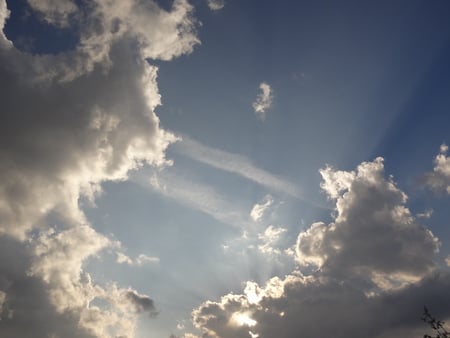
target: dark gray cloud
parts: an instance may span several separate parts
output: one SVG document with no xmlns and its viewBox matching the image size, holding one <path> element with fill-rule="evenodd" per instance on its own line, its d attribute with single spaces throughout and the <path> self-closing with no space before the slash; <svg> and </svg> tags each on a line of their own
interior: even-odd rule
<svg viewBox="0 0 450 338">
<path fill-rule="evenodd" d="M 90 333 L 79 325 L 79 317 L 72 313 L 59 313 L 51 302 L 48 296 L 49 288 L 40 278 L 31 276 L 27 272 L 31 266 L 33 258 L 32 252 L 20 242 L 14 239 L 3 236 L 0 240 L 0 290 L 6 294 L 2 307 L 0 325 L 0 336 L 5 337 L 23 338 L 30 337 L 54 337 L 94 338 Z"/>
<path fill-rule="evenodd" d="M 136 312 L 140 313 L 145 312 L 149 313 L 152 316 L 156 316 L 158 312 L 157 311 L 155 307 L 154 302 L 152 299 L 147 296 L 138 294 L 136 291 L 131 290 L 126 293 L 126 297 L 131 303 L 134 307 Z"/>
</svg>

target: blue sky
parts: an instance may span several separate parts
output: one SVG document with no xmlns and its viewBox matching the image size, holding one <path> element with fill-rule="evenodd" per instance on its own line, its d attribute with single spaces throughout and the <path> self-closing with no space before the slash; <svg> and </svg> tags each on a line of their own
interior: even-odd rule
<svg viewBox="0 0 450 338">
<path fill-rule="evenodd" d="M 0 148 L 0 250 L 5 258 L 0 265 L 0 335 L 11 337 L 121 337 L 224 338 L 349 336 L 379 338 L 423 336 L 429 329 L 419 319 L 424 304 L 442 320 L 450 318 L 448 291 L 450 284 L 449 212 L 450 172 L 449 142 L 450 34 L 449 1 L 352 1 L 184 0 L 166 1 L 144 0 L 0 0 L 0 84 L 2 101 Z"/>
</svg>

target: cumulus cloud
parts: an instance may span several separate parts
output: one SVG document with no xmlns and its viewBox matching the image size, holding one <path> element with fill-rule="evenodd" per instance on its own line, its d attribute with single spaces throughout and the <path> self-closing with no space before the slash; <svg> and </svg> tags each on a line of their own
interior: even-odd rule
<svg viewBox="0 0 450 338">
<path fill-rule="evenodd" d="M 252 105 L 255 113 L 257 117 L 263 121 L 264 121 L 266 116 L 266 112 L 272 105 L 273 97 L 273 93 L 272 89 L 268 83 L 262 82 L 259 87 L 261 91 L 257 96 L 256 100 L 255 101 Z"/>
<path fill-rule="evenodd" d="M 47 213 L 53 210 L 68 219 L 82 223 L 86 221 L 78 206 L 78 200 L 81 195 L 92 199 L 101 190 L 100 183 L 106 180 L 121 180 L 127 178 L 127 172 L 145 163 L 163 165 L 168 163 L 164 157 L 165 148 L 177 138 L 159 127 L 159 120 L 153 110 L 161 102 L 156 83 L 157 69 L 142 59 L 138 59 L 136 53 L 141 53 L 143 57 L 153 57 L 165 59 L 190 51 L 190 47 L 179 47 L 193 44 L 197 40 L 184 36 L 185 26 L 190 22 L 189 6 L 183 1 L 175 1 L 173 12 L 165 12 L 154 3 L 148 1 L 145 8 L 141 8 L 133 1 L 122 1 L 123 13 L 108 2 L 94 2 L 93 20 L 98 17 L 102 20 L 107 37 L 99 32 L 84 31 L 79 45 L 75 50 L 56 55 L 36 56 L 19 52 L 11 44 L 3 44 L 1 53 L 2 105 L 5 112 L 1 117 L 1 126 L 9 126 L 1 134 L 0 157 L 3 165 L 0 169 L 0 196 L 0 232 L 21 236 L 29 229 L 41 222 Z M 111 34 L 112 16 L 117 14 L 122 20 L 123 31 Z M 138 33 L 130 27 L 146 18 L 146 24 L 140 27 Z M 94 40 L 100 40 L 101 50 L 92 45 Z M 180 41 L 168 41 L 172 36 L 178 36 Z M 155 29 L 149 26 L 150 21 Z"/>
<path fill-rule="evenodd" d="M 1 247 L 3 257 L 15 257 L 2 260 L 0 267 L 1 316 L 0 335 L 12 337 L 92 337 L 133 336 L 137 315 L 144 312 L 156 315 L 153 300 L 131 289 L 124 289 L 112 282 L 107 285 L 98 285 L 83 268 L 86 262 L 100 254 L 106 249 L 119 250 L 121 245 L 92 229 L 80 205 L 80 200 L 93 202 L 101 191 L 101 184 L 106 181 L 127 179 L 129 172 L 145 165 L 164 166 L 172 164 L 165 157 L 165 149 L 178 138 L 161 128 L 155 109 L 160 103 L 157 81 L 157 68 L 149 63 L 149 59 L 168 60 L 191 51 L 198 42 L 195 31 L 196 23 L 192 15 L 192 6 L 185 0 L 175 0 L 170 10 L 161 9 L 156 2 L 90 0 L 82 3 L 74 1 L 28 0 L 30 9 L 36 11 L 42 20 L 56 28 L 74 29 L 80 39 L 73 49 L 54 54 L 36 55 L 19 51 L 2 31 L 0 35 L 0 90 L 2 110 L 0 122 L 0 241 L 9 244 Z M 0 0 L 0 28 L 4 27 L 9 14 L 5 0 Z M 135 260 L 139 265 L 153 259 L 147 256 L 140 256 Z M 59 223 L 53 230 L 48 227 L 50 213 L 53 222 Z"/>
<path fill-rule="evenodd" d="M 440 146 L 440 153 L 435 157 L 434 161 L 434 165 L 433 172 L 428 173 L 424 175 L 425 184 L 430 188 L 435 191 L 444 191 L 450 194 L 450 157 L 447 157 L 448 147 L 445 143 Z"/>
<path fill-rule="evenodd" d="M 313 264 L 331 274 L 347 274 L 367 276 L 379 286 L 406 282 L 423 277 L 435 267 L 434 257 L 439 248 L 439 241 L 430 231 L 418 224 L 405 205 L 407 197 L 395 184 L 391 178 L 384 178 L 383 158 L 378 158 L 371 162 L 363 162 L 352 172 L 338 171 L 328 167 L 320 171 L 324 181 L 322 188 L 336 203 L 334 222 L 327 225 L 322 222 L 315 223 L 306 231 L 300 234 L 297 245 L 297 259 L 301 265 Z"/>
<path fill-rule="evenodd" d="M 239 337 L 295 337 L 300 334 L 306 337 L 332 336 L 337 338 L 346 337 L 390 338 L 423 334 L 424 328 L 418 318 L 425 303 L 437 310 L 439 318 L 447 318 L 450 314 L 446 292 L 450 284 L 450 273 L 438 269 L 435 261 L 439 245 L 437 238 L 428 230 L 418 224 L 406 206 L 407 196 L 397 186 L 391 177 L 385 177 L 382 157 L 370 162 L 363 162 L 353 171 L 341 171 L 328 167 L 320 171 L 323 179 L 322 188 L 336 206 L 331 224 L 317 222 L 299 234 L 296 249 L 298 269 L 283 278 L 275 277 L 262 286 L 249 281 L 242 294 L 227 294 L 218 301 L 206 301 L 193 311 L 193 324 L 207 336 L 224 338 Z M 264 234 L 264 238 L 275 239 L 282 233 L 282 229 L 268 228 Z M 311 273 L 311 266 L 318 268 Z"/>
</svg>

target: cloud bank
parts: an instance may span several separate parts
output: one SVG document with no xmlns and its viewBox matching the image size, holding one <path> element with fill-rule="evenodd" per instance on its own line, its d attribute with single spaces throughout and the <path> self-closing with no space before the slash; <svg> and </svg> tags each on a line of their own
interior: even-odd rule
<svg viewBox="0 0 450 338">
<path fill-rule="evenodd" d="M 97 232 L 90 226 L 80 206 L 80 200 L 93 202 L 101 191 L 102 181 L 127 179 L 129 172 L 146 164 L 156 166 L 171 165 L 165 158 L 166 147 L 177 139 L 174 135 L 162 129 L 154 110 L 160 103 L 157 81 L 157 68 L 149 63 L 149 59 L 167 60 L 191 52 L 198 41 L 195 30 L 196 22 L 192 15 L 192 6 L 185 0 L 175 0 L 169 12 L 160 8 L 156 2 L 128 0 L 120 1 L 90 0 L 82 5 L 75 1 L 28 1 L 29 8 L 37 13 L 42 21 L 56 29 L 75 29 L 80 38 L 74 49 L 56 54 L 36 55 L 19 51 L 2 31 L 9 14 L 5 0 L 0 0 L 0 80 L 2 113 L 0 119 L 0 238 L 3 257 L 17 257 L 19 261 L 7 259 L 0 266 L 0 335 L 11 337 L 132 337 L 135 329 L 137 315 L 145 312 L 155 316 L 157 312 L 152 299 L 129 288 L 122 288 L 111 281 L 108 285 L 97 285 L 83 269 L 86 262 L 108 250 L 119 251 L 121 245 Z M 49 216 L 58 226 L 49 228 Z M 137 260 L 143 263 L 149 258 L 144 256 Z"/>
<path fill-rule="evenodd" d="M 242 294 L 227 294 L 218 301 L 207 301 L 192 312 L 194 325 L 208 337 L 219 337 L 223 338 L 240 337 L 317 337 L 330 336 L 338 338 L 343 337 L 391 338 L 423 335 L 426 329 L 418 319 L 425 303 L 432 306 L 439 318 L 447 318 L 450 314 L 447 289 L 450 285 L 450 275 L 447 270 L 440 270 L 435 262 L 440 243 L 430 231 L 418 223 L 406 206 L 407 197 L 390 177 L 385 178 L 383 159 L 378 158 L 371 162 L 363 162 L 353 171 L 341 171 L 328 167 L 320 171 L 323 179 L 322 188 L 329 198 L 336 203 L 332 223 L 317 222 L 299 234 L 296 246 L 296 257 L 298 269 L 283 278 L 275 277 L 269 280 L 264 287 L 249 281 Z M 272 228 L 267 236 L 278 235 Z"/>
</svg>

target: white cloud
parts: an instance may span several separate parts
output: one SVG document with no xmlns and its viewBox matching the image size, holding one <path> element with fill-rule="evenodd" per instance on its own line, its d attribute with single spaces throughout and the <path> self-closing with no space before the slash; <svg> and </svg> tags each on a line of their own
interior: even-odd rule
<svg viewBox="0 0 450 338">
<path fill-rule="evenodd" d="M 174 149 L 179 153 L 218 169 L 233 173 L 248 179 L 270 189 L 288 194 L 295 197 L 300 198 L 300 193 L 293 183 L 283 179 L 254 165 L 247 157 L 240 155 L 209 147 L 194 140 L 187 136 L 183 136 L 182 141 L 175 144 Z"/>
<path fill-rule="evenodd" d="M 363 162 L 352 172 L 337 171 L 330 167 L 320 170 L 323 178 L 322 188 L 336 204 L 334 222 L 327 225 L 322 222 L 316 222 L 307 230 L 299 234 L 296 252 L 299 268 L 310 272 L 309 277 L 296 270 L 282 279 L 278 277 L 271 278 L 264 287 L 248 281 L 242 294 L 227 294 L 218 301 L 206 301 L 192 312 L 194 325 L 207 336 L 224 338 L 261 336 L 286 338 L 296 336 L 300 333 L 306 337 L 342 337 L 395 338 L 401 331 L 401 336 L 413 336 L 421 326 L 418 316 L 424 304 L 432 303 L 444 318 L 450 316 L 450 310 L 447 306 L 450 299 L 446 291 L 450 286 L 450 274 L 439 270 L 435 262 L 439 243 L 430 231 L 419 225 L 406 207 L 406 196 L 390 178 L 385 178 L 383 160 L 378 158 L 372 162 Z M 282 228 L 269 227 L 260 237 L 275 242 L 283 232 Z M 230 321 L 243 314 L 252 321 L 242 321 L 237 325 L 229 325 Z M 303 268 L 306 263 L 316 265 L 321 268 L 313 272 Z"/>
<path fill-rule="evenodd" d="M 443 143 L 440 147 L 440 153 L 435 157 L 434 162 L 435 165 L 432 172 L 425 174 L 425 184 L 433 190 L 438 191 L 445 191 L 450 194 L 450 157 L 446 156 L 448 151 L 448 146 Z"/>
<path fill-rule="evenodd" d="M 269 207 L 274 203 L 273 198 L 269 195 L 267 195 L 264 199 L 261 204 L 256 203 L 253 207 L 250 213 L 251 218 L 256 222 L 260 220 Z"/>
<path fill-rule="evenodd" d="M 225 1 L 223 0 L 206 0 L 209 8 L 214 11 L 216 11 L 222 9 L 225 5 Z"/>
<path fill-rule="evenodd" d="M 258 237 L 263 243 L 257 247 L 265 254 L 278 255 L 282 254 L 282 251 L 276 247 L 277 244 L 285 233 L 287 232 L 287 229 L 281 227 L 277 227 L 270 225 L 265 229 L 263 233 L 258 235 Z"/>
<path fill-rule="evenodd" d="M 266 116 L 266 111 L 272 106 L 273 96 L 273 92 L 271 86 L 264 82 L 262 82 L 259 87 L 261 91 L 257 96 L 256 100 L 255 101 L 252 105 L 254 110 L 257 117 L 263 121 L 265 120 Z"/>
<path fill-rule="evenodd" d="M 232 200 L 228 199 L 210 186 L 190 180 L 165 170 L 157 174 L 155 172 L 149 179 L 150 186 L 157 191 L 165 196 L 174 200 L 181 204 L 200 211 L 210 216 L 223 223 L 236 227 L 246 227 L 249 222 L 245 211 L 239 204 Z M 137 182 L 145 184 L 140 181 Z"/>
<path fill-rule="evenodd" d="M 126 255 L 122 252 L 117 252 L 117 260 L 116 258 L 117 263 L 121 264 L 125 264 L 138 266 L 142 266 L 148 264 L 152 264 L 159 263 L 160 259 L 158 257 L 148 256 L 144 254 L 140 254 L 137 258 L 133 260 L 133 259 Z"/>
</svg>

